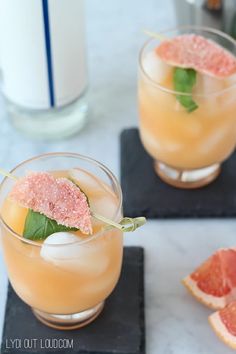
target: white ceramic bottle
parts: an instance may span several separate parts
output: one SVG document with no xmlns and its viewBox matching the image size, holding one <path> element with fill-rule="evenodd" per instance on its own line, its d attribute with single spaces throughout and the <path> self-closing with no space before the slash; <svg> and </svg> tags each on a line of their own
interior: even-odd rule
<svg viewBox="0 0 236 354">
<path fill-rule="evenodd" d="M 86 50 L 85 45 L 84 0 L 0 0 L 0 67 L 2 71 L 2 90 L 6 101 L 7 109 L 15 127 L 33 137 L 38 138 L 59 138 L 68 136 L 75 133 L 83 127 L 87 112 L 87 102 L 86 98 L 87 84 Z"/>
</svg>

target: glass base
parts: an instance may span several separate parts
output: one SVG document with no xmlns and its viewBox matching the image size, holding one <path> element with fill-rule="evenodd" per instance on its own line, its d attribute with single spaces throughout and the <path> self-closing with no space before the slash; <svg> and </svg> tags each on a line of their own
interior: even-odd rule
<svg viewBox="0 0 236 354">
<path fill-rule="evenodd" d="M 188 170 L 179 170 L 171 167 L 163 163 L 154 160 L 154 167 L 156 172 L 160 178 L 168 184 L 178 188 L 191 189 L 195 188 L 199 188 L 207 185 L 217 178 L 219 174 L 221 169 L 220 164 L 215 164 L 205 168 L 200 169 Z"/>
<path fill-rule="evenodd" d="M 66 106 L 45 110 L 34 110 L 21 107 L 7 100 L 6 101 L 6 108 L 12 123 L 15 128 L 22 133 L 32 138 L 40 140 L 54 140 L 68 137 L 77 133 L 82 129 L 85 123 L 88 111 L 87 94 L 85 94 Z"/>
<path fill-rule="evenodd" d="M 104 302 L 100 303 L 94 307 L 84 311 L 78 313 L 67 315 L 57 315 L 43 312 L 32 308 L 32 310 L 34 314 L 37 318 L 40 321 L 44 324 L 55 329 L 62 330 L 71 330 L 80 328 L 85 326 L 90 323 L 96 319 L 103 309 L 104 305 Z"/>
</svg>

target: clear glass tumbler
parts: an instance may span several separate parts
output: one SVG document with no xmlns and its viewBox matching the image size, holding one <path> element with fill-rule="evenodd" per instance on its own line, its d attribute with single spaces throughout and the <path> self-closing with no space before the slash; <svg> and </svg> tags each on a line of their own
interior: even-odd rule
<svg viewBox="0 0 236 354">
<path fill-rule="evenodd" d="M 121 231 L 113 228 L 108 229 L 100 226 L 98 221 L 93 220 L 93 234 L 89 236 L 80 235 L 75 242 L 63 244 L 47 244 L 30 240 L 22 237 L 25 219 L 28 210 L 20 206 L 7 197 L 14 183 L 11 179 L 5 178 L 0 187 L 1 221 L 1 238 L 4 257 L 10 282 L 18 296 L 31 307 L 34 313 L 39 320 L 49 326 L 59 329 L 72 329 L 81 327 L 93 321 L 102 310 L 105 300 L 113 290 L 117 283 L 121 270 L 123 250 L 123 236 Z M 71 169 L 79 173 L 79 181 L 81 189 L 85 192 L 89 200 L 91 208 L 98 213 L 119 223 L 122 217 L 122 193 L 118 181 L 107 168 L 95 160 L 73 153 L 52 153 L 39 156 L 24 162 L 14 168 L 11 172 L 16 176 L 23 176 L 29 171 L 48 171 L 57 176 L 66 176 Z"/>
<path fill-rule="evenodd" d="M 219 79 L 197 73 L 197 82 L 193 90 L 193 99 L 197 102 L 198 108 L 190 113 L 182 106 L 177 98 L 179 96 L 190 96 L 186 93 L 176 92 L 173 87 L 171 67 L 155 57 L 155 49 L 161 42 L 157 39 L 151 38 L 144 45 L 140 52 L 139 63 L 138 95 L 140 122 L 140 132 L 142 143 L 149 154 L 153 157 L 155 171 L 164 181 L 176 187 L 183 188 L 194 188 L 201 187 L 213 181 L 219 175 L 221 163 L 229 157 L 235 149 L 236 137 L 236 74 L 226 79 Z M 182 34 L 193 33 L 214 41 L 224 47 L 234 55 L 236 55 L 236 42 L 229 36 L 217 30 L 208 28 L 190 27 L 184 27 L 161 33 L 166 38 L 171 38 Z"/>
</svg>

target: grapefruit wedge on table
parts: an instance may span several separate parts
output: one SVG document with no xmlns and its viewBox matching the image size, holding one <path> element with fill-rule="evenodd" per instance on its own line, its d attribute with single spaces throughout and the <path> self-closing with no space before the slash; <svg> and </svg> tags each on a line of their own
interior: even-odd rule
<svg viewBox="0 0 236 354">
<path fill-rule="evenodd" d="M 184 34 L 173 38 L 162 41 L 156 49 L 157 55 L 165 62 L 173 66 L 185 68 L 190 68 L 207 75 L 219 78 L 225 78 L 230 76 L 236 72 L 236 58 L 228 51 L 215 42 L 196 34 Z"/>
<path fill-rule="evenodd" d="M 213 329 L 221 340 L 234 349 L 236 349 L 236 301 L 233 301 L 223 309 L 220 310 L 214 313 L 210 316 L 209 317 L 209 322 Z"/>
<path fill-rule="evenodd" d="M 193 296 L 198 300 L 209 307 L 215 309 L 222 309 L 233 300 L 236 300 L 236 248 L 228 248 L 226 249 L 219 249 L 192 273 L 183 279 L 183 283 Z"/>
</svg>

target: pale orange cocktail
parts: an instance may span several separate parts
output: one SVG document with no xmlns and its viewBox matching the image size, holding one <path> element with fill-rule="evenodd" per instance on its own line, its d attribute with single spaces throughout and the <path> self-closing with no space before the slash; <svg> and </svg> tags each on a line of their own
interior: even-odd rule
<svg viewBox="0 0 236 354">
<path fill-rule="evenodd" d="M 123 236 L 121 231 L 114 228 L 108 228 L 102 222 L 92 219 L 93 235 L 85 235 L 80 231 L 71 231 L 73 238 L 67 242 L 68 234 L 61 234 L 51 242 L 29 240 L 22 237 L 26 217 L 28 210 L 9 198 L 8 195 L 15 181 L 6 178 L 1 187 L 1 216 L 2 220 L 1 227 L 3 252 L 11 285 L 22 300 L 32 307 L 34 312 L 39 319 L 49 325 L 59 328 L 69 329 L 79 327 L 93 320 L 102 309 L 104 301 L 114 289 L 119 277 L 122 263 L 123 243 Z M 121 192 L 118 182 L 108 169 L 93 160 L 74 154 L 49 154 L 25 162 L 12 170 L 15 176 L 24 176 L 28 170 L 38 171 L 48 171 L 57 177 L 64 177 L 72 179 L 77 183 L 88 198 L 91 209 L 95 212 L 119 223 L 122 216 L 121 203 Z"/>
<path fill-rule="evenodd" d="M 236 140 L 236 74 L 221 79 L 196 72 L 196 83 L 193 87 L 191 97 L 197 105 L 197 109 L 189 112 L 176 97 L 191 95 L 187 93 L 176 92 L 173 83 L 173 79 L 175 67 L 166 63 L 157 56 L 156 49 L 161 41 L 152 38 L 144 46 L 140 54 L 139 79 L 139 87 L 138 94 L 140 118 L 140 133 L 142 142 L 146 150 L 154 159 L 154 165 L 159 176 L 167 182 L 178 187 L 190 188 L 202 186 L 210 182 L 218 175 L 221 163 L 234 151 Z M 207 29 L 188 28 L 168 32 L 164 34 L 163 38 L 170 38 L 187 33 L 195 33 L 220 44 L 234 55 L 236 54 L 236 43 L 232 38 L 218 31 Z"/>
</svg>

